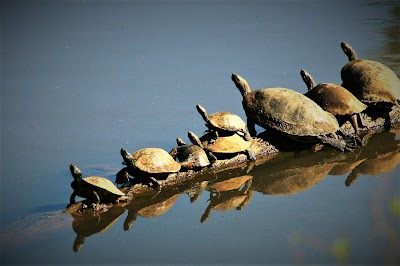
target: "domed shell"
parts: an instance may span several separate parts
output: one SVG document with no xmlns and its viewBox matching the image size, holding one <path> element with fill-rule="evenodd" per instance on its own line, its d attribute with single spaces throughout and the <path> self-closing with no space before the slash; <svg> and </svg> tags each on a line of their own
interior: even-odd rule
<svg viewBox="0 0 400 266">
<path fill-rule="evenodd" d="M 145 148 L 137 151 L 132 154 L 133 165 L 143 172 L 152 173 L 169 173 L 176 172 L 180 170 L 181 166 L 178 162 L 176 162 L 170 154 L 164 150 L 159 148 Z"/>
<path fill-rule="evenodd" d="M 246 125 L 244 121 L 238 115 L 228 112 L 218 112 L 208 116 L 209 120 L 213 126 L 219 128 L 227 130 L 233 131 L 241 129 L 246 130 Z"/>
<path fill-rule="evenodd" d="M 214 141 L 212 143 L 206 142 L 204 143 L 206 148 L 212 152 L 219 153 L 238 153 L 246 150 L 251 144 L 251 142 L 245 140 L 237 134 L 230 135 L 232 136 L 219 137 Z"/>
<path fill-rule="evenodd" d="M 316 103 L 304 95 L 289 89 L 277 87 L 278 88 L 268 88 L 252 91 L 244 95 L 243 100 L 243 106 L 247 115 L 256 119 L 258 123 L 285 133 L 297 136 L 317 136 L 335 132 L 339 130 L 339 126 L 335 117 L 331 114 L 325 111 Z"/>
<path fill-rule="evenodd" d="M 390 68 L 376 61 L 359 59 L 353 48 L 347 42 L 342 42 L 341 46 L 343 50 L 348 57 L 349 61 L 341 70 L 341 77 L 343 82 L 342 86 L 349 90 L 351 92 L 359 99 L 364 102 L 385 102 L 393 104 L 400 105 L 400 79 Z"/>
<path fill-rule="evenodd" d="M 113 194 L 121 196 L 122 196 L 126 195 L 118 189 L 111 181 L 105 178 L 96 176 L 90 176 L 82 179 L 84 180 L 84 181 L 96 187 L 102 188 L 103 189 Z"/>
<path fill-rule="evenodd" d="M 378 62 L 369 60 L 356 60 L 348 62 L 342 69 L 341 74 L 343 86 L 353 93 L 359 100 L 366 102 L 388 102 L 394 104 L 400 99 L 400 81 L 396 74 L 388 67 Z"/>
<path fill-rule="evenodd" d="M 368 107 L 361 102 L 350 92 L 342 86 L 330 83 L 320 83 L 305 94 L 309 98 L 318 104 L 324 110 L 332 114 L 337 115 L 350 115 L 362 112 Z"/>
</svg>

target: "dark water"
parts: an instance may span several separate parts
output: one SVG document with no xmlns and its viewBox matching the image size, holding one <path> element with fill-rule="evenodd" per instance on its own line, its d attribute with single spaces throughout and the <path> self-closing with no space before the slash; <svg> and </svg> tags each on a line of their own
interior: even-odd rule
<svg viewBox="0 0 400 266">
<path fill-rule="evenodd" d="M 306 154 L 291 154 L 254 168 L 249 174 L 252 181 L 250 189 L 221 192 L 218 200 L 232 202 L 218 212 L 218 202 L 205 190 L 197 201 L 190 203 L 187 190 L 168 192 L 153 202 L 142 202 L 140 207 L 159 203 L 165 207 L 158 212 L 131 206 L 131 211 L 138 213 L 136 221 L 129 231 L 123 230 L 128 211 L 116 208 L 104 215 L 84 220 L 60 213 L 68 203 L 71 194 L 69 164 L 74 162 L 87 175 L 101 175 L 112 179 L 121 166 L 120 147 L 133 151 L 145 147 L 160 147 L 169 151 L 175 144 L 175 137 L 185 137 L 188 130 L 201 134 L 205 129 L 203 121 L 194 108 L 200 102 L 209 112 L 230 111 L 244 117 L 240 95 L 230 79 L 231 72 L 239 73 L 248 80 L 253 88 L 283 86 L 305 93 L 306 88 L 299 77 L 301 67 L 309 71 L 317 81 L 340 83 L 340 70 L 347 60 L 340 48 L 340 41 L 349 41 L 361 57 L 379 60 L 400 74 L 400 13 L 397 1 L 113 1 L 2 1 L 1 108 L 1 260 L 2 264 L 23 263 L 149 263 L 153 264 L 200 263 L 399 263 L 400 230 L 399 219 L 400 185 L 398 159 L 398 141 L 393 133 L 386 133 L 372 140 L 370 148 L 360 152 L 360 157 L 335 157 L 343 155 L 329 152 L 317 156 Z M 357 163 L 353 172 L 360 175 L 348 188 L 345 184 L 349 171 L 333 171 L 338 161 Z M 78 253 L 72 251 L 77 231 L 87 235 Z M 232 178 L 246 173 L 231 170 Z M 244 197 L 248 202 L 237 211 Z M 207 210 L 209 218 L 200 222 Z M 287 171 L 298 177 L 287 178 Z"/>
</svg>

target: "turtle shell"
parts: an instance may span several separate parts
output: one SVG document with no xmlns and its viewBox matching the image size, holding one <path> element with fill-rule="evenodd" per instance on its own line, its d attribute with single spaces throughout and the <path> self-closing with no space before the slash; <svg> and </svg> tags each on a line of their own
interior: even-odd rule
<svg viewBox="0 0 400 266">
<path fill-rule="evenodd" d="M 320 83 L 304 95 L 309 98 L 318 104 L 324 110 L 332 114 L 337 115 L 350 115 L 362 112 L 368 107 L 361 102 L 350 92 L 342 86 L 330 83 Z"/>
<path fill-rule="evenodd" d="M 244 121 L 238 115 L 228 112 L 218 112 L 208 116 L 209 121 L 213 127 L 214 127 L 229 131 L 235 131 L 242 130 L 246 131 L 246 125 Z"/>
<path fill-rule="evenodd" d="M 100 188 L 100 190 L 95 191 L 103 194 L 101 195 L 106 195 L 107 193 L 108 192 L 112 194 L 120 196 L 124 196 L 125 194 L 118 189 L 111 181 L 105 178 L 97 176 L 90 176 L 82 179 L 89 184 L 97 188 Z M 102 193 L 104 190 L 107 191 L 106 193 Z"/>
<path fill-rule="evenodd" d="M 370 60 L 363 60 L 357 59 L 347 63 L 341 70 L 341 77 L 343 82 L 342 86 L 349 90 L 351 92 L 359 99 L 364 102 L 385 102 L 400 105 L 400 81 L 397 75 L 388 67 L 378 62 Z"/>
<path fill-rule="evenodd" d="M 243 106 L 247 116 L 252 118 L 259 124 L 266 127 L 270 127 L 282 132 L 292 135 L 299 136 L 317 136 L 335 132 L 339 130 L 339 126 L 335 117 L 331 114 L 325 111 L 316 103 L 304 95 L 289 89 L 276 87 L 278 88 L 268 88 L 252 91 L 246 94 L 243 99 Z"/>
<path fill-rule="evenodd" d="M 210 162 L 204 149 L 196 145 L 192 144 L 184 144 L 186 145 L 178 146 L 177 149 L 177 157 L 180 162 L 189 161 L 195 161 L 197 166 L 202 167 L 210 165 Z"/>
<path fill-rule="evenodd" d="M 207 142 L 204 143 L 206 148 L 212 152 L 219 153 L 238 153 L 244 151 L 250 147 L 251 143 L 251 142 L 245 140 L 237 134 L 234 134 L 230 136 L 218 137 L 215 141 L 211 142 L 213 143 Z"/>
<path fill-rule="evenodd" d="M 179 163 L 175 161 L 171 155 L 164 150 L 159 148 L 145 148 L 137 151 L 132 154 L 132 160 L 135 167 L 144 172 L 151 173 L 170 173 L 179 171 L 181 167 Z"/>
</svg>

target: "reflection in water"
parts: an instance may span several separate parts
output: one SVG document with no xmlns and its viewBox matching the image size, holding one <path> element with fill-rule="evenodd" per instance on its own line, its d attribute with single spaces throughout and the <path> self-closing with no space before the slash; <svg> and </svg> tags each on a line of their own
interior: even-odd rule
<svg viewBox="0 0 400 266">
<path fill-rule="evenodd" d="M 103 212 L 88 213 L 72 212 L 70 213 L 74 219 L 73 218 L 72 227 L 76 234 L 76 238 L 73 244 L 73 248 L 74 252 L 78 252 L 84 244 L 86 238 L 92 235 L 99 233 L 105 232 L 115 224 L 121 215 L 125 212 L 125 208 L 117 205 L 111 208 L 106 210 Z"/>
<path fill-rule="evenodd" d="M 395 168 L 400 162 L 400 140 L 395 139 L 396 134 L 389 132 L 385 132 L 378 135 L 373 135 L 369 140 L 369 145 L 362 148 L 359 157 L 360 158 L 359 163 L 352 171 L 349 175 L 346 181 L 346 186 L 351 185 L 361 174 L 370 175 L 378 175 L 389 172 Z"/>
<path fill-rule="evenodd" d="M 217 182 L 209 184 L 206 189 L 210 191 L 209 202 L 210 202 L 201 218 L 201 223 L 204 223 L 209 217 L 211 213 L 211 210 L 224 211 L 235 210 L 233 209 L 240 210 L 244 206 L 249 203 L 253 195 L 253 191 L 249 191 L 252 184 L 252 175 L 243 175 L 245 176 L 234 177 L 227 180 Z"/>
<path fill-rule="evenodd" d="M 127 211 L 128 209 L 128 214 L 124 222 L 123 226 L 125 231 L 129 230 L 136 221 L 138 215 L 145 218 L 153 218 L 164 214 L 173 206 L 177 199 L 181 194 L 176 194 L 171 196 L 171 193 L 160 193 L 155 197 L 150 199 L 145 197 L 135 200 L 134 198 L 126 207 Z"/>
<path fill-rule="evenodd" d="M 350 184 L 361 174 L 368 174 L 375 175 L 390 172 L 400 163 L 400 140 L 396 139 L 396 134 L 392 132 L 384 132 L 370 136 L 366 146 L 357 148 L 353 153 L 344 153 L 331 149 L 324 149 L 318 152 L 306 151 L 281 153 L 260 165 L 237 169 L 231 169 L 214 173 L 208 173 L 195 183 L 190 185 L 186 184 L 170 189 L 165 189 L 155 197 L 147 196 L 136 198 L 123 207 L 119 206 L 113 206 L 102 213 L 78 213 L 78 204 L 68 209 L 74 219 L 72 225 L 77 236 L 73 246 L 74 252 L 79 251 L 87 237 L 105 231 L 115 224 L 119 217 L 127 210 L 128 212 L 123 225 L 125 231 L 132 227 L 138 216 L 149 218 L 160 216 L 170 210 L 180 195 L 187 193 L 192 202 L 199 198 L 205 190 L 209 192 L 209 202 L 199 222 L 204 223 L 210 216 L 212 210 L 221 211 L 239 210 L 251 201 L 254 192 L 270 195 L 289 195 L 299 193 L 316 185 L 328 175 L 349 175 L 346 181 L 346 185 Z M 294 247 L 300 243 L 308 245 L 315 245 L 324 252 L 331 252 L 338 260 L 343 262 L 347 261 L 350 244 L 347 237 L 340 236 L 332 243 L 327 243 L 315 236 L 296 233 L 289 238 Z M 393 241 L 400 241 L 395 236 Z M 319 245 L 314 243 L 319 241 Z"/>
</svg>

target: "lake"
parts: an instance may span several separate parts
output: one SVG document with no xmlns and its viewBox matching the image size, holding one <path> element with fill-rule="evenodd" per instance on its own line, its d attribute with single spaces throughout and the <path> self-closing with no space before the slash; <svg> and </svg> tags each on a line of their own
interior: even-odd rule
<svg viewBox="0 0 400 266">
<path fill-rule="evenodd" d="M 215 175 L 223 180 L 235 177 L 240 188 L 222 190 L 219 184 L 197 182 L 208 189 L 193 194 L 191 188 L 161 193 L 156 197 L 84 219 L 63 213 L 72 192 L 69 165 L 75 163 L 87 175 L 100 175 L 114 181 L 115 173 L 122 169 L 120 149 L 125 148 L 132 152 L 144 147 L 159 147 L 169 151 L 176 146 L 175 138 L 185 138 L 189 130 L 201 135 L 206 128 L 195 107 L 199 102 L 211 113 L 227 110 L 245 118 L 240 94 L 231 80 L 231 73 L 237 73 L 246 78 L 252 88 L 283 86 L 305 94 L 307 89 L 300 76 L 300 69 L 306 69 L 317 81 L 341 84 L 340 71 L 347 61 L 339 43 L 347 40 L 356 50 L 359 57 L 381 61 L 400 75 L 400 5 L 395 1 L 175 1 L 67 1 L 2 1 L 1 110 L 1 187 L 0 252 L 2 264 L 240 264 L 327 263 L 378 264 L 399 263 L 400 229 L 400 193 L 399 132 L 385 132 L 372 137 L 367 147 L 346 155 L 327 148 L 318 153 L 300 152 L 279 155 L 271 161 L 256 166 L 250 171 L 236 169 Z"/>
</svg>

